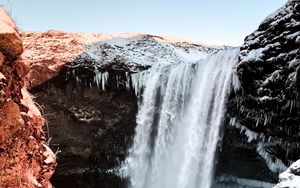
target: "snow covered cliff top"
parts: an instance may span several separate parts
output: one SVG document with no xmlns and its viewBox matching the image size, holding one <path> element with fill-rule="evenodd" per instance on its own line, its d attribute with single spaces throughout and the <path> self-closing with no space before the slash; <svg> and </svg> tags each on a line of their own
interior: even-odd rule
<svg viewBox="0 0 300 188">
<path fill-rule="evenodd" d="M 113 67 L 115 69 L 124 69 L 127 71 L 137 71 L 146 68 L 155 64 L 165 64 L 178 63 L 190 61 L 197 61 L 204 58 L 209 54 L 224 47 L 212 45 L 206 45 L 198 42 L 194 42 L 183 39 L 163 36 L 159 36 L 141 33 L 107 34 L 85 33 L 69 33 L 53 30 L 45 32 L 28 32 L 22 33 L 22 38 L 24 46 L 24 52 L 22 55 L 23 59 L 31 66 L 31 74 L 42 74 L 34 77 L 39 78 L 41 83 L 57 74 L 62 66 L 67 65 L 70 67 L 81 67 L 91 69 L 105 69 Z"/>
<path fill-rule="evenodd" d="M 45 33 L 39 32 L 25 32 L 22 36 L 24 42 L 25 48 L 23 56 L 26 59 L 34 62 L 44 60 L 56 60 L 64 62 L 73 62 L 74 60 L 80 62 L 86 61 L 95 62 L 99 65 L 111 62 L 114 58 L 122 59 L 129 65 L 130 63 L 138 65 L 151 65 L 154 63 L 161 63 L 179 61 L 195 61 L 203 58 L 208 54 L 221 47 L 210 45 L 206 45 L 198 42 L 194 42 L 178 38 L 152 35 L 140 33 L 108 34 L 84 33 L 66 33 L 59 31 L 51 30 Z"/>
</svg>

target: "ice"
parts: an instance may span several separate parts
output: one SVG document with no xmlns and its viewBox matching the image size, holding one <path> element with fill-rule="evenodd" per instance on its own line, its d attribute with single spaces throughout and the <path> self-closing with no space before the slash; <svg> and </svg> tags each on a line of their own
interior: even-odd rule
<svg viewBox="0 0 300 188">
<path fill-rule="evenodd" d="M 97 87 L 102 89 L 102 91 L 105 91 L 106 89 L 107 84 L 108 80 L 109 73 L 107 72 L 97 72 L 94 78 L 94 81 Z"/>
</svg>

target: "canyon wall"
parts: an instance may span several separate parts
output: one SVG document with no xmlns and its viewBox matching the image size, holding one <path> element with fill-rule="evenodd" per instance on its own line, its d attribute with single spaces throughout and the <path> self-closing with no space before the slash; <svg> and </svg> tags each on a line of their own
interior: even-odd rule
<svg viewBox="0 0 300 188">
<path fill-rule="evenodd" d="M 45 122 L 34 102 L 31 96 L 26 89 L 25 84 L 25 78 L 29 71 L 29 68 L 20 57 L 23 51 L 23 47 L 21 39 L 14 23 L 4 9 L 0 8 L 0 107 L 0 183 L 0 187 L 52 187 L 49 179 L 54 171 L 56 164 L 56 160 L 54 154 L 47 145 L 45 135 L 42 129 Z"/>
</svg>

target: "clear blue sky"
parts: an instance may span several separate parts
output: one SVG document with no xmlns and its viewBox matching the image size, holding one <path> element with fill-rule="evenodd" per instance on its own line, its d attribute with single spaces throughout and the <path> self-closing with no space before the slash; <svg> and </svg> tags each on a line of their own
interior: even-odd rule
<svg viewBox="0 0 300 188">
<path fill-rule="evenodd" d="M 93 32 L 110 33 L 133 32 L 146 32 L 146 33 L 167 35 L 208 42 L 214 44 L 241 45 L 245 36 L 249 34 L 256 29 L 261 21 L 268 15 L 284 4 L 288 0 L 8 0 L 0 0 L 0 4 L 4 4 L 8 10 L 12 10 L 12 14 L 18 25 L 23 31 L 45 31 L 52 29 L 75 32 Z"/>
</svg>

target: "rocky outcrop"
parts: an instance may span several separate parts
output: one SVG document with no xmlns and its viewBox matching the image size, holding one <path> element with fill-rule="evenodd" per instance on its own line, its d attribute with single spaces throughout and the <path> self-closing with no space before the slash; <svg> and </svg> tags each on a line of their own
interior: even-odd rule
<svg viewBox="0 0 300 188">
<path fill-rule="evenodd" d="M 269 168 L 275 172 L 282 172 L 286 167 L 299 158 L 300 139 L 299 135 L 300 127 L 300 100 L 299 96 L 300 89 L 299 85 L 300 65 L 300 31 L 300 1 L 289 1 L 288 3 L 264 20 L 256 31 L 245 38 L 245 44 L 242 46 L 237 67 L 237 74 L 240 81 L 240 88 L 236 93 L 231 96 L 229 103 L 229 112 L 232 119 L 231 124 L 241 130 L 248 136 L 248 140 L 254 144 L 259 155 L 266 160 Z"/>
<path fill-rule="evenodd" d="M 22 41 L 14 23 L 6 12 L 0 7 L 0 107 L 0 187 L 52 187 L 49 180 L 54 170 L 56 164 L 55 160 L 55 156 L 46 143 L 43 130 L 44 120 L 39 111 L 32 100 L 32 98 L 24 86 L 24 77 L 29 73 L 29 68 L 19 57 L 23 51 Z"/>
</svg>

